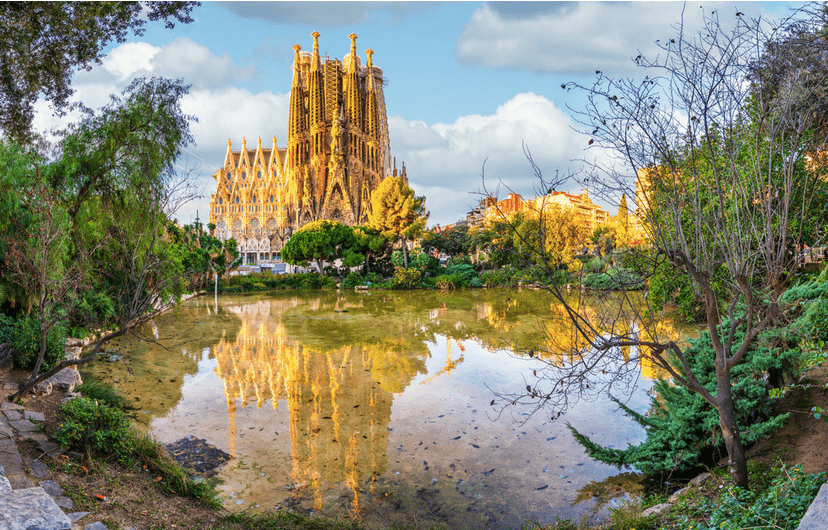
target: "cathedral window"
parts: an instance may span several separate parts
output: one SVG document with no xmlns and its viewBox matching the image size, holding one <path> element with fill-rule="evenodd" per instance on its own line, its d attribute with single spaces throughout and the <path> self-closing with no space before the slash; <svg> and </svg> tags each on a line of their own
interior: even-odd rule
<svg viewBox="0 0 828 530">
<path fill-rule="evenodd" d="M 258 171 L 257 174 L 257 178 L 260 179 L 261 179 L 262 175 L 261 171 Z"/>
<path fill-rule="evenodd" d="M 242 175 L 242 179 L 246 179 L 246 172 L 243 172 Z"/>
<path fill-rule="evenodd" d="M 232 175 L 229 171 L 226 175 L 226 177 L 229 181 L 230 180 Z"/>
<path fill-rule="evenodd" d="M 257 202 L 257 198 L 255 195 L 252 200 L 253 203 L 256 203 Z"/>
</svg>

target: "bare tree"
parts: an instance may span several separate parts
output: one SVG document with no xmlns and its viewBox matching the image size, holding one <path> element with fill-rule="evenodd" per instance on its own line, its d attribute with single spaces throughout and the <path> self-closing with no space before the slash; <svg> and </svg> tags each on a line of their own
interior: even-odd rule
<svg viewBox="0 0 828 530">
<path fill-rule="evenodd" d="M 731 371 L 744 360 L 760 334 L 784 323 L 780 299 L 800 261 L 797 251 L 813 195 L 826 171 L 812 160 L 825 145 L 822 88 L 826 82 L 826 43 L 818 36 L 824 23 L 821 8 L 796 12 L 787 23 L 775 26 L 736 14 L 733 29 L 728 31 L 715 11 L 705 15 L 703 27 L 698 34 L 687 34 L 683 20 L 676 25 L 676 37 L 658 43 L 661 55 L 651 59 L 640 54 L 633 60 L 647 72 L 643 79 L 615 79 L 598 71 L 594 85 L 566 84 L 564 89 L 584 91 L 588 103 L 575 114 L 591 144 L 609 154 L 605 163 L 592 163 L 587 175 L 593 187 L 617 203 L 622 194 L 637 198 L 637 222 L 647 235 L 649 272 L 660 266 L 672 267 L 688 279 L 704 308 L 704 318 L 715 355 L 715 390 L 702 386 L 682 345 L 660 334 L 654 318 L 662 309 L 632 304 L 621 291 L 610 294 L 595 293 L 589 305 L 580 297 L 574 299 L 553 281 L 549 286 L 582 342 L 543 374 L 539 383 L 511 401 L 534 400 L 559 412 L 568 405 L 568 393 L 604 391 L 635 382 L 628 364 L 644 358 L 667 372 L 675 383 L 697 393 L 717 410 L 733 483 L 746 488 L 748 480 L 745 454 L 734 410 Z M 761 64 L 769 52 L 797 57 L 787 63 L 783 82 L 774 76 L 774 90 L 766 90 Z M 821 69 L 796 65 L 824 65 Z"/>
</svg>

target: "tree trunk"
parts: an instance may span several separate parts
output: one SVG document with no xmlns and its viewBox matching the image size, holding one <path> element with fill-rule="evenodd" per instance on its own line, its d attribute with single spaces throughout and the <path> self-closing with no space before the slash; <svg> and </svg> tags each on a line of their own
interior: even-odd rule
<svg viewBox="0 0 828 530">
<path fill-rule="evenodd" d="M 322 265 L 323 261 L 321 260 L 316 260 L 316 265 L 320 276 L 324 275 L 324 273 Z"/>
<path fill-rule="evenodd" d="M 404 259 L 404 266 L 407 270 L 409 266 L 407 250 L 407 238 L 403 237 L 402 240 L 402 247 Z"/>
<path fill-rule="evenodd" d="M 725 395 L 722 395 L 722 391 L 720 386 L 719 396 L 720 400 L 720 406 L 717 406 L 720 422 L 720 426 L 728 454 L 728 464 L 733 484 L 747 490 L 748 486 L 748 475 L 745 452 L 741 441 L 740 432 L 736 419 L 732 397 L 729 386 L 725 391 Z"/>
</svg>

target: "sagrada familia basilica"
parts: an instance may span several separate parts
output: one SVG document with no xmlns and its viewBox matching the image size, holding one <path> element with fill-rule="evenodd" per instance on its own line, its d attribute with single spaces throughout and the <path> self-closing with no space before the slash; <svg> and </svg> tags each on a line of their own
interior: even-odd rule
<svg viewBox="0 0 828 530">
<path fill-rule="evenodd" d="M 364 67 L 356 50 L 356 34 L 350 34 L 350 53 L 343 61 L 320 57 L 318 40 L 320 33 L 313 32 L 313 52 L 303 52 L 298 44 L 294 46 L 293 78 L 290 99 L 287 148 L 277 148 L 275 135 L 270 149 L 263 147 L 260 136 L 254 149 L 249 148 L 244 138 L 241 150 L 234 150 L 229 139 L 223 167 L 214 175 L 217 185 L 210 204 L 210 222 L 216 225 L 215 236 L 223 240 L 235 238 L 246 264 L 275 258 L 292 233 L 308 222 L 324 219 L 337 220 L 350 226 L 367 222 L 371 193 L 385 176 L 399 176 L 407 183 L 405 167 L 399 173 L 391 156 L 381 68 L 373 66 L 371 48 L 365 51 L 367 59 Z"/>
</svg>

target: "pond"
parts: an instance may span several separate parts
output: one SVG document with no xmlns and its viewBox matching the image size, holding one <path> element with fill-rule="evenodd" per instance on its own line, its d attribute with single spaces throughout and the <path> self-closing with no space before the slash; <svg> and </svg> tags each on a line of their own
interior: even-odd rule
<svg viewBox="0 0 828 530">
<path fill-rule="evenodd" d="M 557 311 L 552 296 L 543 292 L 493 289 L 453 292 L 292 292 L 196 298 L 144 325 L 139 334 L 154 341 L 122 340 L 86 370 L 94 378 L 111 381 L 127 398 L 135 417 L 162 443 L 172 443 L 191 435 L 231 455 L 214 477 L 217 490 L 228 509 L 293 510 L 335 517 L 357 517 L 368 527 L 387 527 L 396 522 L 418 526 L 444 525 L 450 528 L 516 528 L 526 520 L 552 522 L 556 516 L 597 519 L 607 512 L 594 495 L 595 483 L 620 474 L 619 469 L 591 461 L 566 429 L 566 421 L 599 443 L 620 447 L 642 440 L 643 432 L 605 397 L 574 401 L 565 416 L 552 422 L 546 412 L 530 406 L 507 406 L 495 393 L 524 391 L 544 362 L 517 352 L 570 341 L 571 329 L 552 317 Z M 646 411 L 653 370 L 644 366 L 627 404 L 637 410 Z M 620 501 L 624 494 L 619 488 L 609 506 Z"/>
</svg>

